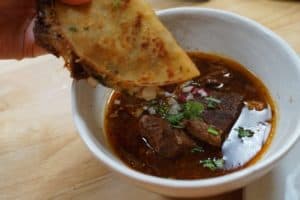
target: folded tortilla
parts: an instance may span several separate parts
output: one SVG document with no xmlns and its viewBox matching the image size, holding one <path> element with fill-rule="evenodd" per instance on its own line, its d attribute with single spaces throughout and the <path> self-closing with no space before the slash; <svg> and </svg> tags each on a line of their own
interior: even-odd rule
<svg viewBox="0 0 300 200">
<path fill-rule="evenodd" d="M 85 78 L 90 75 L 109 87 L 125 89 L 135 86 L 160 86 L 185 81 L 195 77 L 199 75 L 199 71 L 184 51 L 177 43 L 168 30 L 164 27 L 148 4 L 143 0 L 93 0 L 91 3 L 79 6 L 72 6 L 64 4 L 57 0 L 38 0 L 38 7 L 39 13 L 35 28 L 35 35 L 39 44 L 52 52 L 58 56 L 63 56 L 66 62 L 66 66 L 70 69 L 74 78 Z"/>
</svg>

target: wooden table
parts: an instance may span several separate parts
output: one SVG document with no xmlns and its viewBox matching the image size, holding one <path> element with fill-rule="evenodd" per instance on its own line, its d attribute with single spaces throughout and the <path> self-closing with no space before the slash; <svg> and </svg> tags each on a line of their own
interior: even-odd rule
<svg viewBox="0 0 300 200">
<path fill-rule="evenodd" d="M 91 155 L 77 134 L 71 117 L 70 102 L 70 88 L 71 80 L 67 71 L 62 68 L 62 62 L 51 56 L 45 56 L 38 59 L 19 61 L 0 61 L 0 68 L 0 199 L 125 199 L 164 200 L 169 199 L 136 187 L 121 180 Z M 217 8 L 232 11 L 256 20 L 274 31 L 284 38 L 296 51 L 300 53 L 300 2 L 285 0 L 213 0 L 209 1 L 193 0 L 152 0 L 151 3 L 155 9 L 183 6 L 193 6 Z M 233 199 L 234 195 L 236 200 L 241 198 L 241 190 L 232 193 L 211 199 Z"/>
</svg>

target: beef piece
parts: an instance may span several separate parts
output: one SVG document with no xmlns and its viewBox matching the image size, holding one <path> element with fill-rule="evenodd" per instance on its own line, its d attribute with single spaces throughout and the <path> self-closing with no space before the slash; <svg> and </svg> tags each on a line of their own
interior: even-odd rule
<svg viewBox="0 0 300 200">
<path fill-rule="evenodd" d="M 206 123 L 213 125 L 224 132 L 225 132 L 229 131 L 235 121 L 236 118 L 232 117 L 233 116 L 228 113 L 220 110 L 211 110 L 213 111 L 208 111 L 204 113 L 203 117 Z"/>
<path fill-rule="evenodd" d="M 216 109 L 207 109 L 203 114 L 203 118 L 206 123 L 210 125 L 213 125 L 224 132 L 225 133 L 227 133 L 230 129 L 238 117 L 242 109 L 244 96 L 240 94 L 234 93 L 215 92 L 211 92 L 210 95 L 211 96 L 215 98 L 220 100 L 221 102 Z"/>
<path fill-rule="evenodd" d="M 199 120 L 189 120 L 185 121 L 185 126 L 187 131 L 196 138 L 200 140 L 208 143 L 211 145 L 215 146 L 220 147 L 222 143 L 222 131 L 219 131 L 220 135 L 213 135 L 208 132 L 209 125 L 204 122 L 205 121 Z"/>
<path fill-rule="evenodd" d="M 190 138 L 186 135 L 184 131 L 177 129 L 172 128 L 168 122 L 161 118 L 149 115 L 145 115 L 140 118 L 139 124 L 141 132 L 141 136 L 145 138 L 147 142 L 155 152 L 164 157 L 169 158 L 173 158 L 186 151 L 196 146 L 196 143 Z"/>
<path fill-rule="evenodd" d="M 194 137 L 211 145 L 219 147 L 221 146 L 224 139 L 234 123 L 238 117 L 241 111 L 243 104 L 243 95 L 235 93 L 231 93 L 217 92 L 209 92 L 209 95 L 221 101 L 220 102 L 215 109 L 206 109 L 203 114 L 203 119 L 191 120 L 186 120 L 184 123 L 187 131 Z M 209 133 L 208 130 L 209 126 L 214 126 L 218 129 L 219 135 L 216 136 Z"/>
</svg>

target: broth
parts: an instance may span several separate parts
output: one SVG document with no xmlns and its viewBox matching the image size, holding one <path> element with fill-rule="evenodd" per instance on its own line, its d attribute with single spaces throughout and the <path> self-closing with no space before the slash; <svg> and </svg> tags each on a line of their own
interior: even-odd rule
<svg viewBox="0 0 300 200">
<path fill-rule="evenodd" d="M 274 105 L 268 91 L 261 81 L 245 68 L 236 62 L 219 56 L 197 52 L 190 52 L 189 55 L 201 72 L 201 76 L 189 82 L 163 87 L 163 91 L 157 99 L 149 101 L 138 99 L 119 92 L 114 92 L 109 101 L 105 118 L 105 128 L 109 143 L 118 157 L 130 167 L 138 171 L 160 177 L 179 179 L 197 179 L 215 177 L 227 174 L 242 169 L 257 160 L 265 150 L 270 142 L 274 133 L 276 114 Z"/>
</svg>

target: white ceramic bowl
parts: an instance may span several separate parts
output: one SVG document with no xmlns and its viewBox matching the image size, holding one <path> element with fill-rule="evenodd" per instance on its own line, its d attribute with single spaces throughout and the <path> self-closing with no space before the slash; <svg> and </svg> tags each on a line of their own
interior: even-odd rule
<svg viewBox="0 0 300 200">
<path fill-rule="evenodd" d="M 112 152 L 107 143 L 103 128 L 103 121 L 106 102 L 112 91 L 99 85 L 95 88 L 90 87 L 86 81 L 74 81 L 72 89 L 72 104 L 75 123 L 82 139 L 94 155 L 111 169 L 134 183 L 152 191 L 169 196 L 184 197 L 196 197 L 214 195 L 241 187 L 267 173 L 288 151 L 295 143 L 300 134 L 300 62 L 298 57 L 288 44 L 275 34 L 266 28 L 251 20 L 241 16 L 224 11 L 200 8 L 177 8 L 160 11 L 157 13 L 162 21 L 173 34 L 181 46 L 187 50 L 198 50 L 206 52 L 211 52 L 227 56 L 239 62 L 248 68 L 262 80 L 269 90 L 277 105 L 279 115 L 276 130 L 276 134 L 270 147 L 264 156 L 255 164 L 245 169 L 221 177 L 197 180 L 171 180 L 147 175 L 129 168 L 117 157 Z"/>
</svg>

